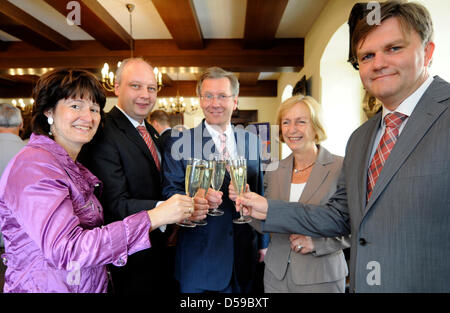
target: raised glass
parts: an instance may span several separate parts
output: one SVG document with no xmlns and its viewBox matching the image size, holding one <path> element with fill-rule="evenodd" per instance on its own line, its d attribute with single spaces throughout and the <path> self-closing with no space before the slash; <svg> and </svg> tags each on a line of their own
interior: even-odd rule
<svg viewBox="0 0 450 313">
<path fill-rule="evenodd" d="M 204 161 L 199 159 L 188 159 L 187 164 L 185 175 L 185 191 L 188 196 L 192 198 L 192 204 L 194 207 L 194 202 L 193 198 L 194 198 L 201 184 L 203 179 L 203 175 L 205 167 Z M 186 219 L 181 222 L 176 224 L 184 227 L 194 227 L 197 225 L 188 219 Z"/>
<path fill-rule="evenodd" d="M 226 166 L 227 164 L 225 159 L 223 155 L 221 154 L 215 154 L 214 157 L 214 167 L 212 173 L 211 182 L 211 186 L 215 191 L 219 191 L 221 189 L 223 182 L 226 170 Z M 209 210 L 207 214 L 211 216 L 220 216 L 224 214 L 223 210 L 221 210 L 217 208 L 213 208 Z"/>
<path fill-rule="evenodd" d="M 236 193 L 239 197 L 243 193 L 245 188 L 247 184 L 247 160 L 243 157 L 238 157 L 229 161 L 230 171 L 231 180 Z M 233 223 L 240 224 L 248 223 L 252 220 L 249 216 L 244 216 L 241 209 L 239 218 L 233 220 Z"/>
</svg>

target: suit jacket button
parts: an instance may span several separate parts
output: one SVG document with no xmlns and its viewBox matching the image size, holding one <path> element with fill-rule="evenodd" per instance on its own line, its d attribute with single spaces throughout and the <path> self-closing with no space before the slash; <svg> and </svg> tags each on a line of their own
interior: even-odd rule
<svg viewBox="0 0 450 313">
<path fill-rule="evenodd" d="M 359 243 L 361 246 L 365 246 L 367 243 L 366 239 L 365 238 L 361 238 L 359 239 Z"/>
</svg>

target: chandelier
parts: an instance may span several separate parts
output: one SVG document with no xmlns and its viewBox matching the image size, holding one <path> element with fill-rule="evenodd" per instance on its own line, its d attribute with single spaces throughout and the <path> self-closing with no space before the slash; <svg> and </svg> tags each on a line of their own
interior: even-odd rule
<svg viewBox="0 0 450 313">
<path fill-rule="evenodd" d="M 22 98 L 18 99 L 19 100 L 13 99 L 12 101 L 12 105 L 20 109 L 22 114 L 25 115 L 31 114 L 32 112 L 34 101 L 34 99 L 30 99 L 29 104 L 26 104 Z"/>
<path fill-rule="evenodd" d="M 101 83 L 104 89 L 110 92 L 114 91 L 115 77 L 114 73 L 111 70 L 110 72 L 108 63 L 104 63 L 104 65 L 101 71 L 102 78 Z M 130 57 L 133 58 L 134 47 L 134 43 L 132 35 L 132 13 L 136 5 L 127 2 L 126 7 L 129 13 L 130 27 Z M 156 66 L 154 69 L 154 73 L 157 80 L 157 91 L 159 92 L 163 86 L 162 79 L 162 74 Z M 117 64 L 117 68 L 120 67 L 121 62 L 119 61 Z"/>
<path fill-rule="evenodd" d="M 190 103 L 186 103 L 184 97 L 180 96 L 178 88 L 177 84 L 177 92 L 175 98 L 171 97 L 167 99 L 168 98 L 158 98 L 158 109 L 163 110 L 170 114 L 183 114 L 185 113 L 190 115 L 195 113 L 199 107 L 199 103 L 198 99 L 190 98 Z M 178 72 L 177 74 L 177 83 L 178 81 Z"/>
</svg>

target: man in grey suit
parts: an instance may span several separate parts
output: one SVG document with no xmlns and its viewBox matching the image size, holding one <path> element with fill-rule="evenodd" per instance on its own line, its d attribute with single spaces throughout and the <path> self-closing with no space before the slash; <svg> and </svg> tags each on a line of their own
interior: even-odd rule
<svg viewBox="0 0 450 313">
<path fill-rule="evenodd" d="M 450 84 L 439 77 L 430 77 L 428 70 L 434 50 L 432 21 L 427 10 L 419 4 L 390 1 L 381 4 L 381 25 L 369 25 L 366 18 L 361 19 L 356 26 L 352 36 L 352 51 L 357 60 L 361 79 L 366 90 L 382 102 L 383 110 L 356 130 L 349 139 L 337 190 L 326 205 L 318 206 L 269 200 L 252 193 L 245 194 L 236 204 L 245 206 L 243 212 L 264 220 L 264 231 L 298 233 L 318 237 L 332 237 L 352 233 L 350 268 L 350 291 L 355 292 L 450 292 L 450 166 L 450 135 Z"/>
</svg>

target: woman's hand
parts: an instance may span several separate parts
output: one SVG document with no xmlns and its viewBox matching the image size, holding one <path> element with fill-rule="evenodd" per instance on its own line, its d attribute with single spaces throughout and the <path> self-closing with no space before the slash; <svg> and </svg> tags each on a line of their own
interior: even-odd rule
<svg viewBox="0 0 450 313">
<path fill-rule="evenodd" d="M 176 194 L 171 197 L 156 207 L 152 209 L 147 211 L 151 222 L 151 230 L 156 229 L 163 225 L 171 224 L 179 222 L 187 218 L 191 217 L 194 212 L 192 199 L 186 195 Z"/>
<path fill-rule="evenodd" d="M 289 237 L 291 248 L 291 250 L 297 253 L 306 254 L 310 253 L 316 250 L 315 249 L 315 248 L 311 237 L 303 235 L 297 234 L 293 234 Z"/>
</svg>

